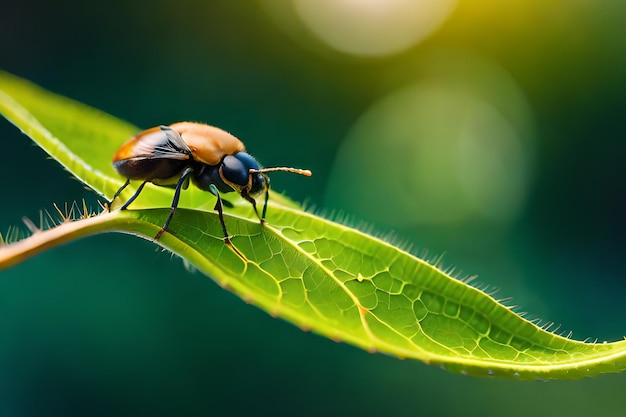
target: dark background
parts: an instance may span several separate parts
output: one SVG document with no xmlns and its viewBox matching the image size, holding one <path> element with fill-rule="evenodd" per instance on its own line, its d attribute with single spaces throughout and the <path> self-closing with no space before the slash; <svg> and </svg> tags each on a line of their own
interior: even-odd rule
<svg viewBox="0 0 626 417">
<path fill-rule="evenodd" d="M 306 181 L 277 173 L 272 185 L 326 212 L 343 212 L 369 223 L 382 234 L 393 230 L 400 240 L 432 255 L 446 252 L 446 261 L 494 289 L 534 316 L 557 323 L 577 339 L 619 340 L 626 334 L 624 268 L 626 193 L 625 171 L 626 45 L 622 31 L 626 7 L 615 1 L 526 2 L 461 1 L 434 34 L 402 51 L 370 57 L 337 50 L 308 30 L 286 1 L 229 1 L 67 2 L 22 1 L 3 6 L 0 15 L 0 67 L 59 93 L 104 110 L 143 128 L 185 120 L 205 121 L 233 132 L 266 166 L 285 165 L 311 168 L 315 175 Z M 529 383 L 461 377 L 417 362 L 370 354 L 301 331 L 250 306 L 149 243 L 126 235 L 96 236 L 49 251 L 0 275 L 0 415 L 22 416 L 75 415 L 498 415 L 521 416 L 550 414 L 618 416 L 626 409 L 624 374 L 572 382 Z M 0 209 L 0 231 L 21 224 L 22 215 L 37 220 L 41 209 L 84 198 L 94 206 L 96 198 L 8 123 L 0 121 L 2 194 Z M 467 126 L 463 115 L 485 108 L 486 122 L 474 132 L 479 151 L 471 158 L 460 154 L 458 126 Z M 472 188 L 463 188 L 464 173 L 487 171 Z M 419 160 L 425 145 L 446 160 Z M 456 165 L 460 158 L 473 164 L 470 170 Z M 452 207 L 454 216 L 434 218 Z M 374 34 L 383 38 L 393 27 Z"/>
</svg>

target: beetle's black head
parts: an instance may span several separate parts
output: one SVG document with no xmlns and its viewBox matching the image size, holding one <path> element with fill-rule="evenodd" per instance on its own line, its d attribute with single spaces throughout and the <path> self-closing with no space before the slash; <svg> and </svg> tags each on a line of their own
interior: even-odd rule
<svg viewBox="0 0 626 417">
<path fill-rule="evenodd" d="M 255 172 L 251 173 L 250 170 L 259 170 L 259 164 L 252 156 L 245 152 L 240 152 L 236 154 L 227 156 L 223 159 L 220 170 L 221 176 L 225 182 L 233 187 L 241 194 L 246 194 L 253 197 L 262 193 L 267 187 L 267 178 L 261 173 Z"/>
<path fill-rule="evenodd" d="M 262 172 L 250 172 L 250 170 L 259 170 L 259 164 L 253 157 L 244 152 L 240 152 L 233 155 L 227 155 L 219 164 L 214 166 L 201 163 L 195 163 L 194 168 L 193 181 L 196 186 L 201 189 L 207 191 L 211 191 L 211 186 L 215 186 L 220 192 L 226 193 L 236 191 L 243 196 L 248 196 L 253 197 L 259 195 L 268 188 L 269 182 L 268 178 Z"/>
</svg>

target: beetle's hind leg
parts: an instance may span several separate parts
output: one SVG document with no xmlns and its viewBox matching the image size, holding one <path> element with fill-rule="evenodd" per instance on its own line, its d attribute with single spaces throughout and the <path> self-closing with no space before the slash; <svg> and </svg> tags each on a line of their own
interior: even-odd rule
<svg viewBox="0 0 626 417">
<path fill-rule="evenodd" d="M 120 210 L 124 210 L 136 199 L 143 189 L 147 181 L 144 181 L 139 187 L 130 199 L 121 206 Z M 110 211 L 112 204 L 115 200 L 121 193 L 130 183 L 130 179 L 127 179 L 125 183 L 120 187 L 114 195 L 112 199 L 108 203 L 109 211 Z"/>
<path fill-rule="evenodd" d="M 127 179 L 125 183 L 118 189 L 111 200 L 107 202 L 107 204 L 110 212 L 112 204 L 114 201 L 121 193 L 130 183 L 130 179 Z"/>
<path fill-rule="evenodd" d="M 139 195 L 142 191 L 144 187 L 148 181 L 144 181 L 138 188 L 131 198 L 123 204 L 120 210 L 125 210 Z"/>
</svg>

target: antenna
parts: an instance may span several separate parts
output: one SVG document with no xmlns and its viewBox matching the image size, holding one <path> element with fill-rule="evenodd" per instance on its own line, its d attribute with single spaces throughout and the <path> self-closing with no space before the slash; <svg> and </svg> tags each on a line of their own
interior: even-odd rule
<svg viewBox="0 0 626 417">
<path fill-rule="evenodd" d="M 249 173 L 264 173 L 281 171 L 294 173 L 306 176 L 311 176 L 312 174 L 310 170 L 306 170 L 293 168 L 289 167 L 271 167 L 269 168 L 255 169 L 251 169 L 250 168 Z"/>
</svg>

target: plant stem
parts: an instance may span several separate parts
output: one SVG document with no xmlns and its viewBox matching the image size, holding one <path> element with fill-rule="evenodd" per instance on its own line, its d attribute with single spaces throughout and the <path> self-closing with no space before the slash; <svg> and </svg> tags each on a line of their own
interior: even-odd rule
<svg viewBox="0 0 626 417">
<path fill-rule="evenodd" d="M 55 227 L 47 230 L 35 230 L 32 235 L 22 240 L 12 243 L 0 246 L 0 270 L 6 269 L 19 263 L 45 250 L 85 236 L 103 232 L 113 231 L 117 223 L 118 218 L 115 212 L 111 213 L 106 212 L 92 217 L 69 221 L 66 221 Z"/>
</svg>

